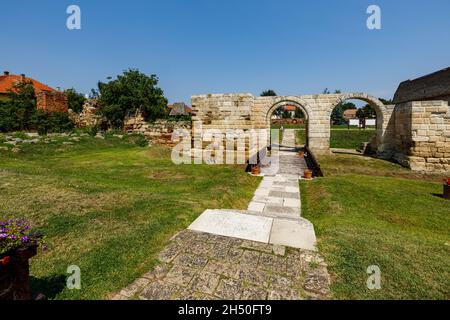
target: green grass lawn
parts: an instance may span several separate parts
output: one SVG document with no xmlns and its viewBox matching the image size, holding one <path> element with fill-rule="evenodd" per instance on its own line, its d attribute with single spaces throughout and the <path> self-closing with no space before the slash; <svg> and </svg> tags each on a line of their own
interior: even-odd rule
<svg viewBox="0 0 450 320">
<path fill-rule="evenodd" d="M 364 142 L 370 142 L 372 138 L 377 134 L 374 128 L 368 128 L 365 130 L 361 130 L 351 126 L 349 130 L 347 126 L 337 126 L 333 125 L 331 128 L 330 147 L 332 148 L 355 149 L 359 148 Z M 286 129 L 296 129 L 296 145 L 306 145 L 306 131 L 304 125 L 287 125 L 283 127 Z M 281 125 L 272 125 L 270 129 L 279 129 Z"/>
<path fill-rule="evenodd" d="M 442 193 L 441 177 L 437 175 L 424 176 L 407 170 L 392 163 L 374 159 L 347 155 L 338 155 L 334 157 L 323 157 L 319 160 L 326 177 L 301 183 L 302 197 L 302 215 L 311 221 L 315 226 L 320 251 L 329 265 L 329 270 L 332 276 L 332 291 L 335 299 L 450 299 L 450 202 L 438 196 Z M 373 264 L 381 268 L 381 290 L 370 290 L 366 288 L 367 268 Z"/>
<path fill-rule="evenodd" d="M 156 263 L 155 256 L 176 232 L 185 228 L 207 208 L 246 208 L 260 180 L 245 174 L 243 166 L 173 165 L 170 159 L 170 149 L 162 147 L 141 148 L 135 145 L 126 144 L 121 140 L 114 138 L 104 140 L 85 137 L 73 145 L 63 145 L 61 139 L 49 144 L 23 145 L 21 153 L 15 154 L 10 151 L 0 151 L 0 190 L 1 218 L 25 217 L 45 235 L 50 250 L 41 253 L 31 261 L 32 288 L 34 292 L 41 292 L 51 299 L 102 299 L 126 286 L 151 269 Z M 65 288 L 67 266 L 78 265 L 81 269 L 81 290 L 69 290 Z"/>
</svg>

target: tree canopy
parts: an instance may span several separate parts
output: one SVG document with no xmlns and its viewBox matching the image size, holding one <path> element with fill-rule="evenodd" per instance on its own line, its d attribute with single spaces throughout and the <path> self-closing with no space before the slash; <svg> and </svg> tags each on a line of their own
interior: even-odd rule
<svg viewBox="0 0 450 320">
<path fill-rule="evenodd" d="M 262 97 L 273 96 L 277 96 L 277 94 L 274 90 L 270 89 L 266 90 L 265 90 L 259 95 Z"/>
<path fill-rule="evenodd" d="M 144 118 L 148 121 L 152 121 L 165 114 L 168 102 L 164 95 L 163 90 L 157 86 L 159 79 L 155 74 L 148 76 L 136 69 L 130 69 L 125 71 L 114 80 L 106 83 L 99 82 L 98 87 L 100 112 L 108 119 L 112 126 L 117 127 L 121 127 L 125 117 L 131 115 L 137 111 L 141 111 Z"/>
<path fill-rule="evenodd" d="M 83 105 L 86 99 L 83 94 L 79 93 L 73 88 L 64 91 L 68 99 L 68 108 L 72 110 L 77 113 L 81 112 L 83 108 Z"/>
</svg>

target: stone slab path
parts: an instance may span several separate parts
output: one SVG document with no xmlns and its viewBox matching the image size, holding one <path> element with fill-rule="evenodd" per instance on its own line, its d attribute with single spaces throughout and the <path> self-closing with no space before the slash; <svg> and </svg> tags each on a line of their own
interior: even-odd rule
<svg viewBox="0 0 450 320">
<path fill-rule="evenodd" d="M 160 264 L 111 298 L 115 300 L 213 300 L 217 299 L 228 300 L 263 300 L 267 299 L 274 300 L 330 299 L 329 285 L 330 281 L 325 262 L 316 252 L 271 245 L 252 241 L 244 240 L 188 230 L 184 230 L 172 238 L 171 242 L 159 255 Z"/>
<path fill-rule="evenodd" d="M 301 206 L 299 180 L 307 166 L 304 159 L 297 156 L 295 145 L 295 130 L 286 129 L 283 135 L 283 140 L 278 152 L 279 161 L 262 169 L 264 177 L 248 206 L 247 211 L 229 210 L 207 210 L 188 228 L 191 230 L 255 241 L 310 250 L 315 250 L 316 239 L 313 225 L 307 220 L 301 217 Z"/>
<path fill-rule="evenodd" d="M 283 146 L 280 150 L 280 171 L 270 174 L 270 168 L 265 168 L 264 177 L 246 210 L 207 210 L 194 221 L 189 227 L 172 238 L 170 244 L 159 254 L 158 258 L 161 264 L 112 297 L 118 300 L 136 299 L 151 300 L 182 299 L 187 300 L 230 299 L 255 300 L 272 299 L 328 299 L 330 295 L 329 287 L 330 281 L 326 264 L 317 252 L 315 247 L 316 239 L 313 226 L 309 221 L 301 217 L 301 208 L 299 179 L 307 165 L 295 154 L 295 135 L 286 129 L 283 138 Z"/>
</svg>

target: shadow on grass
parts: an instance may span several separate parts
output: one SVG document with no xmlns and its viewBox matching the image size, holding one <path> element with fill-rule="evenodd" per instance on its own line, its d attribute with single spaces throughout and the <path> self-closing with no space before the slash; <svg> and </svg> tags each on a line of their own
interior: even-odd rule
<svg viewBox="0 0 450 320">
<path fill-rule="evenodd" d="M 37 278 L 30 275 L 30 284 L 32 293 L 32 297 L 35 297 L 42 293 L 47 299 L 54 299 L 59 293 L 63 291 L 66 286 L 66 276 L 62 275 L 53 275 L 43 278 Z"/>
<path fill-rule="evenodd" d="M 432 193 L 432 196 L 437 197 L 443 199 L 445 199 L 443 195 L 444 194 Z"/>
</svg>

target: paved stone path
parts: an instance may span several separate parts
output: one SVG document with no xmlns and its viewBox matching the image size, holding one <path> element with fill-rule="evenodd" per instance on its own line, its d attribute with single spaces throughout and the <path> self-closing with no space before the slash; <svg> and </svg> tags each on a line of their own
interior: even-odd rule
<svg viewBox="0 0 450 320">
<path fill-rule="evenodd" d="M 329 289 L 329 278 L 326 265 L 322 258 L 316 252 L 289 248 L 233 238 L 197 232 L 189 230 L 184 230 L 172 238 L 171 242 L 158 256 L 162 263 L 111 298 L 115 300 L 139 299 L 144 300 L 205 300 L 218 299 L 231 300 L 235 299 L 250 300 L 263 300 L 268 299 L 275 300 L 326 299 L 330 298 Z"/>
<path fill-rule="evenodd" d="M 285 130 L 279 159 L 280 172 L 271 173 L 268 169 L 247 210 L 207 210 L 185 230 L 173 237 L 170 244 L 159 254 L 161 264 L 113 297 L 113 299 L 181 299 L 185 300 L 208 299 L 328 299 L 330 281 L 326 264 L 315 250 L 316 238 L 312 224 L 300 216 L 301 210 L 299 178 L 307 164 L 295 154 L 295 136 L 293 130 Z"/>
</svg>

